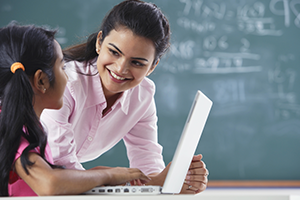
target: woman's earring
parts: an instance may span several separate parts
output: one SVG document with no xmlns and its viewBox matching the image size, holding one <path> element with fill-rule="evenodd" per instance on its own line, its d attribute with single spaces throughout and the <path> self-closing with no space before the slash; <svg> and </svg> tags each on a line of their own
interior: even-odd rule
<svg viewBox="0 0 300 200">
<path fill-rule="evenodd" d="M 96 48 L 96 52 L 99 54 L 100 51 L 99 48 Z"/>
</svg>

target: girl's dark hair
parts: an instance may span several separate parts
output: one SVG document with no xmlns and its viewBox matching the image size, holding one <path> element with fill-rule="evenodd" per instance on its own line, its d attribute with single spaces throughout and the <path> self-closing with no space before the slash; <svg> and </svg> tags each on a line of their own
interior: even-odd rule
<svg viewBox="0 0 300 200">
<path fill-rule="evenodd" d="M 132 31 L 137 35 L 150 39 L 154 43 L 156 52 L 155 58 L 153 64 L 155 64 L 169 48 L 170 44 L 170 30 L 169 23 L 167 19 L 159 8 L 155 5 L 151 3 L 147 3 L 139 0 L 126 0 L 115 6 L 106 16 L 103 21 L 101 27 L 99 31 L 90 35 L 88 38 L 87 42 L 77 45 L 68 48 L 64 50 L 64 56 L 67 61 L 75 60 L 80 62 L 84 61 L 86 62 L 90 61 L 98 56 L 95 49 L 98 32 L 101 30 L 102 32 L 102 36 L 101 43 L 105 38 L 109 34 L 111 30 L 119 28 L 120 26 L 124 26 Z"/>
<path fill-rule="evenodd" d="M 32 25 L 28 26 L 20 26 L 13 23 L 0 29 L 0 110 L 0 196 L 8 196 L 8 189 L 9 175 L 12 168 L 16 153 L 20 144 L 21 137 L 23 137 L 29 142 L 29 146 L 24 150 L 20 157 L 22 165 L 28 175 L 27 167 L 35 164 L 29 161 L 28 156 L 29 151 L 37 147 L 40 149 L 40 156 L 48 162 L 45 158 L 45 147 L 47 143 L 47 137 L 33 108 L 34 97 L 34 93 L 31 85 L 30 80 L 38 69 L 40 69 L 47 74 L 52 86 L 54 82 L 54 75 L 53 68 L 57 55 L 54 49 L 54 39 L 55 31 L 51 31 L 38 27 Z M 25 70 L 19 69 L 12 73 L 10 69 L 11 65 L 16 62 L 24 64 Z"/>
</svg>

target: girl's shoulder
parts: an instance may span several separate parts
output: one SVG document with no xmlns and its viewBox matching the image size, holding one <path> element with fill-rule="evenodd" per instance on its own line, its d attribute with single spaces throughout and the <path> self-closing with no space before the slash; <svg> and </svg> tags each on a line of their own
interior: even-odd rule
<svg viewBox="0 0 300 200">
<path fill-rule="evenodd" d="M 21 137 L 21 139 L 19 147 L 16 155 L 15 160 L 19 158 L 17 157 L 20 157 L 25 148 L 30 144 L 24 137 Z M 37 153 L 39 153 L 39 149 L 37 148 L 33 149 L 35 150 L 31 150 Z"/>
</svg>

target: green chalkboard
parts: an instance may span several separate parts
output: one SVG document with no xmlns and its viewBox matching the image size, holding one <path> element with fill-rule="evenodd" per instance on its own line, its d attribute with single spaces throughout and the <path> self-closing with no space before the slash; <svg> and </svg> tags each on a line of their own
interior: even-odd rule
<svg viewBox="0 0 300 200">
<path fill-rule="evenodd" d="M 300 180 L 300 55 L 300 0 L 153 0 L 164 12 L 170 20 L 172 31 L 172 47 L 170 51 L 160 63 L 150 78 L 154 80 L 157 86 L 156 99 L 159 121 L 159 141 L 164 148 L 163 154 L 166 163 L 170 162 L 174 152 L 196 91 L 199 89 L 212 99 L 214 104 L 198 148 L 196 153 L 202 153 L 210 173 L 210 180 Z M 63 47 L 73 44 L 85 39 L 88 34 L 97 30 L 102 19 L 108 10 L 121 1 L 115 0 L 25 0 L 0 0 L 0 26 L 4 26 L 13 20 L 26 24 L 31 23 L 59 28 L 58 40 Z M 97 165 L 128 166 L 125 147 L 121 141 L 117 146 L 95 161 L 83 164 L 88 168 Z"/>
</svg>

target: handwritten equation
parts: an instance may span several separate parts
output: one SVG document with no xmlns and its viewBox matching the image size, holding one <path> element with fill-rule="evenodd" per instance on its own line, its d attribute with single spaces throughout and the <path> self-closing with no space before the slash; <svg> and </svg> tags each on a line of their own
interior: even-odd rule
<svg viewBox="0 0 300 200">
<path fill-rule="evenodd" d="M 178 0 L 177 3 L 181 5 L 173 16 L 175 29 L 174 33 L 176 38 L 172 43 L 169 55 L 165 61 L 160 65 L 161 70 L 174 74 L 185 74 L 216 76 L 221 77 L 210 82 L 210 88 L 213 92 L 214 104 L 218 107 L 218 115 L 225 115 L 244 112 L 247 102 L 254 102 L 265 105 L 268 98 L 273 107 L 272 111 L 274 118 L 289 119 L 300 115 L 299 94 L 296 88 L 299 83 L 298 68 L 300 61 L 297 55 L 300 51 L 300 44 L 297 40 L 300 33 L 300 0 L 239 1 L 235 0 L 229 1 L 213 0 L 209 1 L 201 0 Z"/>
<path fill-rule="evenodd" d="M 170 55 L 176 58 L 163 64 L 163 69 L 170 72 L 175 73 L 189 72 L 201 74 L 218 74 L 259 72 L 263 70 L 263 63 L 268 61 L 262 59 L 262 54 L 259 50 L 273 51 L 273 47 L 266 43 L 264 45 L 264 38 L 276 41 L 283 38 L 286 29 L 293 26 L 300 29 L 300 0 L 284 0 L 256 1 L 252 2 L 244 1 L 242 3 L 239 1 L 215 1 L 193 0 L 179 0 L 182 9 L 177 12 L 177 18 L 175 26 L 185 31 L 186 35 L 177 39 L 172 44 Z M 256 42 L 261 40 L 261 44 Z"/>
</svg>

